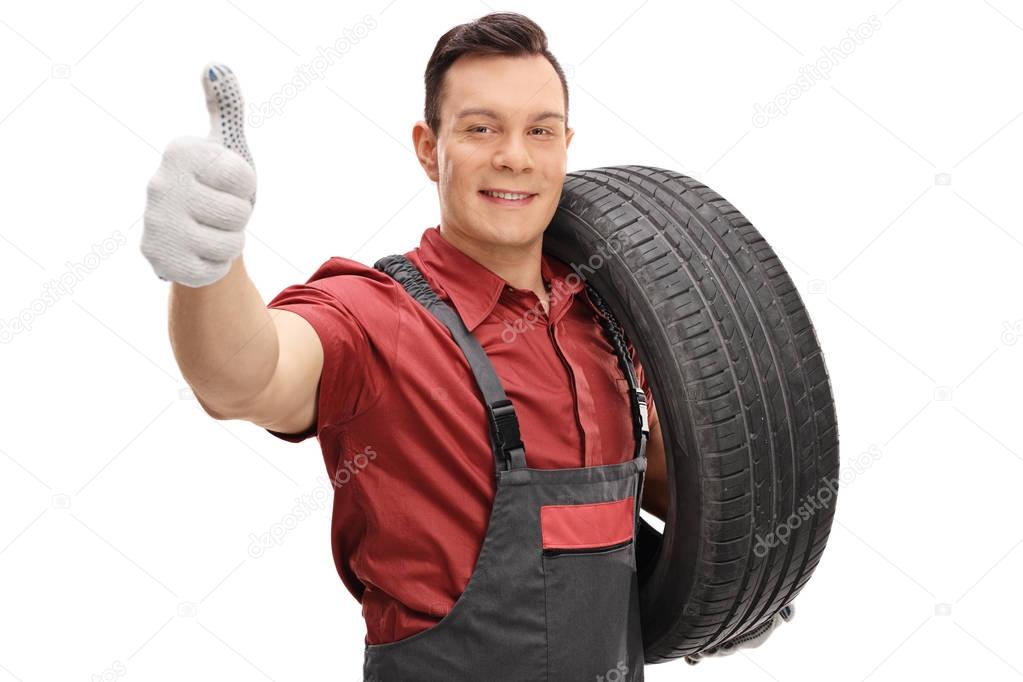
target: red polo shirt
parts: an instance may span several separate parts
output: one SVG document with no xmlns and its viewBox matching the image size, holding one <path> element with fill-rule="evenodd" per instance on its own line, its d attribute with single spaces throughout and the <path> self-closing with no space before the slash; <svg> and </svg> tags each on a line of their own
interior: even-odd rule
<svg viewBox="0 0 1023 682">
<path fill-rule="evenodd" d="M 482 545 L 495 492 L 494 464 L 485 410 L 468 363 L 446 327 L 385 273 L 353 260 L 335 257 L 323 264 L 305 284 L 288 286 L 267 305 L 301 314 L 316 330 L 324 349 L 316 426 L 303 434 L 272 434 L 295 443 L 316 434 L 335 490 L 332 520 L 332 547 L 335 564 L 346 587 L 362 604 L 370 644 L 400 640 L 437 623 L 464 591 Z M 634 442 L 627 385 L 579 276 L 567 265 L 544 254 L 541 264 L 542 278 L 552 286 L 549 315 L 532 291 L 516 288 L 450 244 L 436 226 L 425 230 L 418 248 L 406 253 L 441 298 L 453 306 L 487 353 L 518 415 L 527 464 L 535 468 L 564 468 L 618 463 L 634 456 Z M 654 402 L 631 342 L 629 348 L 652 416 Z"/>
</svg>

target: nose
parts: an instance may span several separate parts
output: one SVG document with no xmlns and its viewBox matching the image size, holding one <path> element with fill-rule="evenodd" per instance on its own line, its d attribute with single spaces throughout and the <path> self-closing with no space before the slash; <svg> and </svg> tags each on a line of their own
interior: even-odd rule
<svg viewBox="0 0 1023 682">
<path fill-rule="evenodd" d="M 523 172 L 532 169 L 533 163 L 525 141 L 520 135 L 505 135 L 501 140 L 492 157 L 492 165 L 498 170 L 508 169 L 517 172 Z"/>
</svg>

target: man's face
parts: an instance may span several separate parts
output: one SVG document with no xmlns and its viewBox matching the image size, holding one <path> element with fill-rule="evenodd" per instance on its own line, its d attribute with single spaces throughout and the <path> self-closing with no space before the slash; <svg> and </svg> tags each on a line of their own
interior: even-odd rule
<svg viewBox="0 0 1023 682">
<path fill-rule="evenodd" d="M 527 246 L 541 237 L 556 211 L 566 174 L 567 148 L 574 131 L 565 127 L 565 102 L 561 82 L 552 65 L 542 56 L 467 55 L 456 60 L 445 74 L 441 98 L 439 133 L 436 139 L 424 121 L 418 122 L 412 134 L 421 163 L 432 181 L 437 182 L 443 227 L 473 239 L 508 246 Z M 504 199 L 488 196 L 484 190 L 502 190 L 531 195 L 525 199 Z"/>
</svg>

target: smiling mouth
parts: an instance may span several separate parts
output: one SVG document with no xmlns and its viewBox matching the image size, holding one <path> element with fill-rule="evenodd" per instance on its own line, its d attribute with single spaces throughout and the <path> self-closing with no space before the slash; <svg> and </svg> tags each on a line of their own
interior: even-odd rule
<svg viewBox="0 0 1023 682">
<path fill-rule="evenodd" d="M 509 192 L 497 192 L 490 190 L 480 190 L 479 193 L 483 198 L 491 202 L 506 205 L 524 205 L 530 203 L 537 194 L 533 193 Z"/>
</svg>

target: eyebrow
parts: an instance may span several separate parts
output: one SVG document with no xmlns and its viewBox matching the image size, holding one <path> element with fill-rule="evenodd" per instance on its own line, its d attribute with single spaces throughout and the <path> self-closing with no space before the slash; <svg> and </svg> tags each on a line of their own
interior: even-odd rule
<svg viewBox="0 0 1023 682">
<path fill-rule="evenodd" d="M 503 120 L 503 116 L 492 109 L 478 108 L 468 108 L 463 110 L 457 115 L 456 120 L 469 116 L 476 115 L 480 115 L 485 116 L 499 120 Z M 550 118 L 555 118 L 562 121 L 565 121 L 565 116 L 558 112 L 554 111 L 543 111 L 533 115 L 530 122 L 534 122 Z"/>
</svg>

